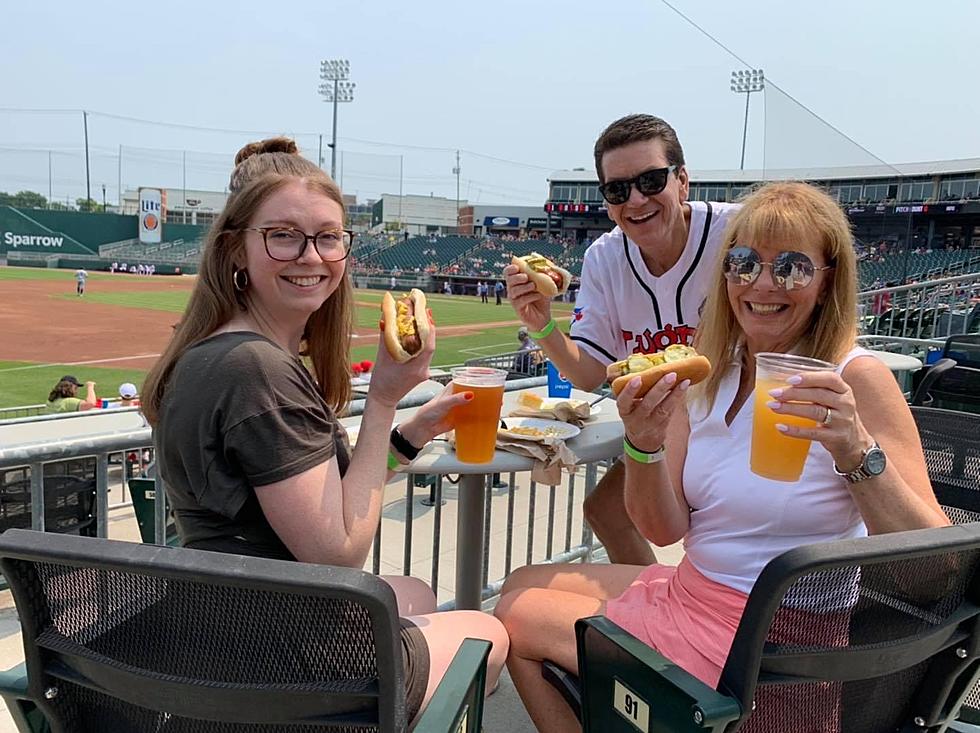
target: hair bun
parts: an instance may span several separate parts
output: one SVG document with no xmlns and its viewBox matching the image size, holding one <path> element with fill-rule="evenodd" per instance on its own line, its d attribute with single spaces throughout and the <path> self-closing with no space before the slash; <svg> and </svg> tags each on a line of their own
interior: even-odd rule
<svg viewBox="0 0 980 733">
<path fill-rule="evenodd" d="M 282 136 L 278 136 L 259 141 L 248 143 L 237 152 L 235 159 L 235 166 L 239 165 L 241 162 L 254 155 L 266 153 L 284 153 L 298 155 L 299 151 L 298 147 L 293 139 Z"/>
</svg>

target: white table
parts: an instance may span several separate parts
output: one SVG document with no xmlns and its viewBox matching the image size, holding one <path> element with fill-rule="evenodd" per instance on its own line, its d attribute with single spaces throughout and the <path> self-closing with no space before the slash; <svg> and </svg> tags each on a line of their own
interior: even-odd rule
<svg viewBox="0 0 980 733">
<path fill-rule="evenodd" d="M 481 609 L 481 580 L 484 557 L 483 544 L 487 479 L 491 474 L 528 471 L 533 468 L 533 459 L 497 449 L 491 462 L 484 464 L 461 463 L 446 441 L 435 441 L 426 446 L 413 462 L 400 470 L 405 473 L 460 474 L 457 515 L 455 599 L 457 609 Z M 576 455 L 581 465 L 620 454 L 624 430 L 613 400 L 606 399 L 598 403 L 599 413 L 584 425 L 579 435 L 567 441 L 567 445 Z M 505 416 L 517 406 L 519 391 L 505 392 L 501 415 Z M 597 399 L 597 395 L 573 389 L 571 398 L 590 401 Z M 407 419 L 417 408 L 397 411 L 396 422 Z M 358 418 L 347 418 L 341 421 L 347 428 L 358 425 Z M 547 397 L 547 387 L 543 386 L 527 390 Z"/>
<path fill-rule="evenodd" d="M 923 362 L 919 359 L 910 355 L 893 352 L 872 350 L 872 354 L 887 366 L 894 374 L 903 393 L 911 390 L 911 373 L 917 371 L 923 367 Z"/>
<path fill-rule="evenodd" d="M 912 372 L 922 368 L 923 364 L 921 360 L 910 355 L 892 352 L 880 351 L 876 351 L 872 350 L 872 354 L 882 362 L 893 372 Z"/>
<path fill-rule="evenodd" d="M 22 446 L 34 443 L 46 443 L 132 432 L 146 426 L 145 420 L 135 407 L 134 409 L 95 409 L 79 412 L 37 417 L 0 425 L 0 446 L 7 447 Z"/>
</svg>

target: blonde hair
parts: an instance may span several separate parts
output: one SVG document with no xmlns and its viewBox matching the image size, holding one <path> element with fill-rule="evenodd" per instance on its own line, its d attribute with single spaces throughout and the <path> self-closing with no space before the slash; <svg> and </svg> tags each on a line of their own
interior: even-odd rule
<svg viewBox="0 0 980 733">
<path fill-rule="evenodd" d="M 838 361 L 853 347 L 856 338 L 857 266 L 850 224 L 836 202 L 819 188 L 801 182 L 782 182 L 765 185 L 748 195 L 726 229 L 715 267 L 713 284 L 710 288 L 695 339 L 695 347 L 714 365 L 708 379 L 691 389 L 691 399 L 705 398 L 711 409 L 728 365 L 734 358 L 736 347 L 744 335 L 729 301 L 727 282 L 723 273 L 723 260 L 733 246 L 776 239 L 784 241 L 812 241 L 817 237 L 827 261 L 834 269 L 827 272 L 827 283 L 814 311 L 811 323 L 797 346 L 800 354 L 832 362 Z"/>
<path fill-rule="evenodd" d="M 256 211 L 273 194 L 287 184 L 298 180 L 337 203 L 346 219 L 343 197 L 336 183 L 313 163 L 300 156 L 294 141 L 279 137 L 246 145 L 239 151 L 229 185 L 231 194 L 223 210 L 214 222 L 207 236 L 197 280 L 186 309 L 165 351 L 149 372 L 143 387 L 143 412 L 150 424 L 156 426 L 162 399 L 175 365 L 186 351 L 232 319 L 237 311 L 246 309 L 246 301 L 235 288 L 233 280 L 236 264 L 244 259 L 244 234 L 241 229 L 248 226 Z M 346 272 L 337 289 L 307 321 L 300 354 L 309 357 L 320 393 L 329 406 L 339 415 L 346 409 L 351 393 L 348 363 L 353 320 L 353 289 Z"/>
</svg>

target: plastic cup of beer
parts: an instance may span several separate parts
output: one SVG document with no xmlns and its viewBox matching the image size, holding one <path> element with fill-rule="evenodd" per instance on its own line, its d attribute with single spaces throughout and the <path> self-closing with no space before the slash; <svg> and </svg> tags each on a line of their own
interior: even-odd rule
<svg viewBox="0 0 980 733">
<path fill-rule="evenodd" d="M 493 458 L 507 372 L 503 370 L 478 367 L 463 367 L 452 369 L 453 394 L 468 391 L 474 394 L 473 400 L 453 408 L 452 420 L 454 425 L 457 458 L 460 462 L 478 464 L 491 462 Z"/>
<path fill-rule="evenodd" d="M 777 353 L 758 353 L 756 357 L 756 376 L 754 398 L 754 414 L 750 461 L 750 469 L 755 474 L 775 481 L 794 482 L 800 479 L 809 450 L 812 441 L 783 434 L 775 427 L 777 423 L 810 429 L 816 425 L 815 420 L 775 412 L 766 404 L 774 399 L 768 392 L 773 389 L 790 387 L 786 379 L 795 375 L 809 372 L 835 370 L 836 364 L 801 356 Z"/>
</svg>

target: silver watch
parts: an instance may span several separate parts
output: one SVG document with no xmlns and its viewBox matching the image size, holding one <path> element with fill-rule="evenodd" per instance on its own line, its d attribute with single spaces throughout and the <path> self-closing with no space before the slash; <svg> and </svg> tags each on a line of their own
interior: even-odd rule
<svg viewBox="0 0 980 733">
<path fill-rule="evenodd" d="M 842 472 L 834 462 L 833 468 L 836 473 L 850 483 L 857 483 L 882 474 L 886 468 L 887 462 L 886 455 L 875 440 L 870 447 L 863 451 L 861 463 L 854 470 L 847 472 Z"/>
</svg>

